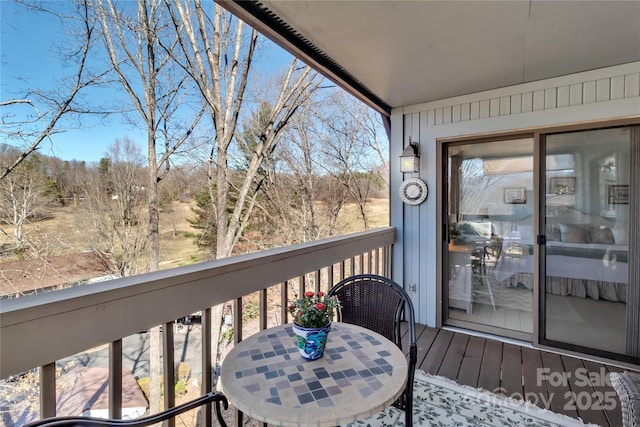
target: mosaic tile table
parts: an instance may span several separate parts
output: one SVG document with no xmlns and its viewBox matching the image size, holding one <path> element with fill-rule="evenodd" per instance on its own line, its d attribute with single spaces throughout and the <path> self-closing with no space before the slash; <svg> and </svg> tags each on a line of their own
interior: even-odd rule
<svg viewBox="0 0 640 427">
<path fill-rule="evenodd" d="M 334 322 L 331 329 L 323 358 L 313 361 L 304 360 L 299 353 L 291 324 L 277 326 L 258 333 L 240 342 L 224 359 L 221 370 L 222 389 L 232 404 L 248 416 L 270 424 L 286 426 L 312 425 L 319 426 L 335 426 L 366 418 L 388 407 L 403 391 L 407 378 L 407 361 L 400 349 L 384 337 L 367 329 L 349 324 Z"/>
</svg>

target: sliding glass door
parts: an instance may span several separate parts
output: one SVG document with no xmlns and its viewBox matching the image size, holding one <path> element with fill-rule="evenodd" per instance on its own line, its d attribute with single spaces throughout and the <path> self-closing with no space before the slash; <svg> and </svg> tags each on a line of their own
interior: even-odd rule
<svg viewBox="0 0 640 427">
<path fill-rule="evenodd" d="M 542 266 L 544 290 L 541 309 L 541 333 L 543 342 L 570 349 L 598 353 L 630 354 L 627 323 L 630 310 L 638 310 L 637 301 L 629 301 L 629 267 L 633 255 L 630 251 L 630 191 L 633 187 L 631 180 L 631 168 L 638 168 L 631 161 L 631 129 L 627 127 L 546 135 L 544 139 L 545 163 L 544 175 L 545 191 L 543 203 L 546 242 Z"/>
<path fill-rule="evenodd" d="M 533 331 L 532 303 L 533 299 L 532 257 L 534 207 L 533 186 L 533 138 L 507 140 L 447 146 L 448 178 L 448 205 L 447 209 L 448 235 L 445 247 L 446 323 L 509 336 L 530 335 Z"/>
<path fill-rule="evenodd" d="M 537 137 L 480 142 L 455 142 L 444 145 L 445 166 L 443 194 L 448 195 L 442 213 L 445 229 L 443 247 L 443 320 L 445 324 L 527 340 L 558 348 L 636 363 L 640 358 L 640 126 L 620 126 L 600 129 L 542 133 Z"/>
</svg>

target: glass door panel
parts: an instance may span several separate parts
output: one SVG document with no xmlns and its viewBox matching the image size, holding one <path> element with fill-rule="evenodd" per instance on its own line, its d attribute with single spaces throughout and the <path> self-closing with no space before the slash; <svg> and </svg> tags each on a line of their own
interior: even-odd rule
<svg viewBox="0 0 640 427">
<path fill-rule="evenodd" d="M 598 130 L 547 135 L 545 147 L 546 154 L 544 210 L 546 243 L 544 251 L 544 288 L 542 308 L 542 341 L 548 343 L 587 352 L 594 350 L 625 354 L 626 337 L 627 293 L 629 266 L 629 199 L 630 177 L 630 132 L 628 128 Z"/>
<path fill-rule="evenodd" d="M 533 138 L 447 146 L 448 173 L 448 205 L 446 219 L 448 223 L 448 240 L 445 245 L 445 323 L 464 326 L 501 333 L 508 336 L 517 333 L 531 334 L 533 330 L 533 243 L 534 239 L 533 214 L 534 205 L 533 188 Z"/>
</svg>

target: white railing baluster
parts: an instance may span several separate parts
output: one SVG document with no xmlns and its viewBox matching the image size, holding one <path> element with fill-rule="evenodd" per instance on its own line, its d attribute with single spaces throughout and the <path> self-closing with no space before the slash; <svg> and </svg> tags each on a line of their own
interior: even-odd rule
<svg viewBox="0 0 640 427">
<path fill-rule="evenodd" d="M 259 316 L 260 322 L 259 320 L 260 326 L 259 324 L 260 330 L 268 329 L 267 328 L 267 288 L 260 290 L 259 297 L 259 312 L 260 312 Z"/>
<path fill-rule="evenodd" d="M 281 308 L 280 306 L 281 321 L 283 324 L 288 322 L 288 281 L 286 280 L 280 284 L 280 296 L 281 296 L 280 300 Z"/>
<path fill-rule="evenodd" d="M 174 334 L 174 320 L 163 324 L 163 363 L 164 385 L 164 408 L 175 407 L 175 387 L 173 379 L 175 378 L 175 357 Z M 163 422 L 163 426 L 168 427 L 175 427 L 175 421 L 173 418 Z"/>
<path fill-rule="evenodd" d="M 40 389 L 40 415 L 41 419 L 56 416 L 57 397 L 56 399 L 56 368 L 55 362 L 39 367 Z"/>
<path fill-rule="evenodd" d="M 201 378 L 201 394 L 203 395 L 213 390 L 212 375 L 213 370 L 212 361 L 212 341 L 211 337 L 212 333 L 211 307 L 201 311 L 201 367 L 202 371 Z M 200 425 L 205 426 L 212 426 L 212 404 L 206 404 L 200 411 L 200 418 L 202 422 Z"/>
<path fill-rule="evenodd" d="M 123 345 L 122 340 L 117 340 L 110 343 L 109 348 L 109 418 L 116 419 L 122 419 L 122 373 L 123 369 L 122 358 Z"/>
</svg>

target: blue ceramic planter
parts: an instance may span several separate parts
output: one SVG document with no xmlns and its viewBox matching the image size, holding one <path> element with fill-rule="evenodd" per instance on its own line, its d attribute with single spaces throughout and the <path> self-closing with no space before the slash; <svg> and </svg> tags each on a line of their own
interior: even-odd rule
<svg viewBox="0 0 640 427">
<path fill-rule="evenodd" d="M 308 360 L 315 360 L 320 358 L 323 356 L 328 334 L 331 328 L 331 323 L 323 327 L 317 328 L 305 328 L 293 323 L 293 332 L 296 334 L 299 351 L 302 357 Z"/>
</svg>

